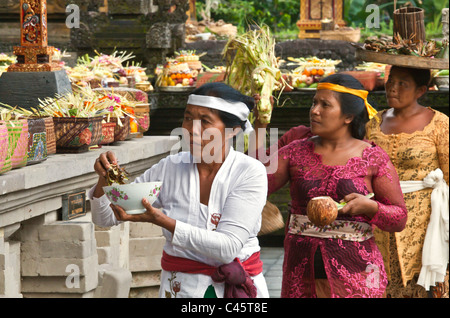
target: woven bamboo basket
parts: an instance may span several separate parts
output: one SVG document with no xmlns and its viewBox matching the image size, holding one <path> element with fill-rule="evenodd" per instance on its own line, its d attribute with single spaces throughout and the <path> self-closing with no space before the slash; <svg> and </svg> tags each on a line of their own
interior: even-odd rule
<svg viewBox="0 0 450 318">
<path fill-rule="evenodd" d="M 8 137 L 9 139 L 7 160 L 9 159 L 11 163 L 11 169 L 19 168 L 27 165 L 28 131 L 28 121 L 25 119 L 15 119 L 17 120 L 0 121 L 0 123 L 6 123 L 8 131 Z"/>
<path fill-rule="evenodd" d="M 138 132 L 142 134 L 149 130 L 150 124 L 150 108 L 148 104 L 146 105 L 139 105 L 135 106 L 135 115 L 137 120 L 138 128 Z"/>
<path fill-rule="evenodd" d="M 6 123 L 1 123 L 0 121 L 0 174 L 5 172 L 11 169 L 11 161 L 9 157 L 8 156 L 8 152 L 9 148 L 8 147 L 9 142 L 8 137 L 8 129 Z"/>
<path fill-rule="evenodd" d="M 53 117 L 45 117 L 44 119 L 47 137 L 47 155 L 54 154 L 56 153 L 56 143 L 55 130 L 54 126 Z"/>
<path fill-rule="evenodd" d="M 111 117 L 111 122 L 117 123 L 116 124 L 114 131 L 114 141 L 123 141 L 127 139 L 130 134 L 130 117 L 126 116 L 120 118 L 122 125 L 119 124 L 117 118 L 113 117 Z"/>
<path fill-rule="evenodd" d="M 99 117 L 88 117 L 84 118 L 80 117 L 54 117 L 53 119 L 55 128 L 56 146 L 57 153 L 76 153 L 87 152 L 90 146 L 98 145 L 102 137 L 102 117 L 98 116 Z"/>
<path fill-rule="evenodd" d="M 262 221 L 260 230 L 258 236 L 264 235 L 278 230 L 284 227 L 284 223 L 282 215 L 277 206 L 266 200 L 266 204 L 263 209 L 262 214 Z"/>
<path fill-rule="evenodd" d="M 393 31 L 394 35 L 399 34 L 402 39 L 410 39 L 413 43 L 426 42 L 426 35 L 424 19 L 424 11 L 422 8 L 412 7 L 403 7 L 398 9 L 394 8 L 393 21 Z M 394 43 L 396 39 L 394 36 Z"/>
<path fill-rule="evenodd" d="M 133 101 L 137 101 L 143 103 L 148 103 L 148 94 L 140 89 L 124 87 L 110 88 L 100 88 L 102 87 L 93 89 L 95 91 L 99 91 L 103 93 L 108 93 L 108 94 L 112 93 L 117 94 L 123 96 L 127 99 Z"/>
<path fill-rule="evenodd" d="M 361 36 L 361 32 L 359 28 L 358 29 L 350 30 L 339 30 L 341 29 L 333 30 L 321 30 L 320 33 L 320 39 L 323 40 L 337 40 L 351 42 L 357 42 L 359 41 Z"/>
<path fill-rule="evenodd" d="M 354 44 L 351 44 L 356 47 L 355 58 L 359 60 L 375 62 L 385 64 L 389 67 L 393 65 L 404 67 L 427 69 L 449 69 L 449 62 L 448 58 L 434 58 L 410 55 L 397 54 L 393 54 L 382 52 L 377 52 L 365 49 Z M 420 8 L 408 8 L 406 7 L 397 9 L 396 1 L 394 1 L 394 24 L 393 35 L 399 34 L 404 39 L 409 39 L 414 42 L 422 42 L 426 40 L 426 35 L 424 25 L 424 11 Z M 385 72 L 385 82 L 388 78 L 388 73 Z M 392 41 L 396 41 L 395 36 Z"/>
<path fill-rule="evenodd" d="M 44 118 L 28 118 L 28 136 L 27 159 L 27 165 L 35 164 L 43 161 L 47 159 L 47 136 L 45 122 Z"/>
<path fill-rule="evenodd" d="M 102 139 L 99 144 L 102 145 L 104 145 L 109 144 L 114 142 L 114 138 L 115 134 L 114 134 L 116 123 L 114 122 L 105 122 L 103 123 L 102 124 Z"/>
</svg>

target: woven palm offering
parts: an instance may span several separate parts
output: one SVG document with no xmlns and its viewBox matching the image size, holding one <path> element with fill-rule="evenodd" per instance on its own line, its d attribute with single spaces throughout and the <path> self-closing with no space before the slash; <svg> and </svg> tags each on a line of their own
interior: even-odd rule
<svg viewBox="0 0 450 318">
<path fill-rule="evenodd" d="M 28 125 L 35 125 L 34 119 L 39 123 L 38 127 L 41 127 L 43 122 L 45 127 L 46 141 L 46 151 L 47 155 L 56 153 L 56 149 L 55 134 L 54 129 L 53 118 L 47 114 L 39 108 L 35 108 L 25 109 L 21 107 L 13 107 L 6 104 L 0 103 L 3 108 L 3 112 L 9 112 L 9 119 L 28 119 Z"/>
<path fill-rule="evenodd" d="M 150 112 L 148 101 L 148 94 L 139 89 L 123 87 L 116 88 L 97 88 L 92 90 L 100 96 L 106 96 L 115 100 L 117 105 L 114 105 L 113 112 L 105 117 L 105 122 L 113 122 L 120 126 L 122 125 L 122 120 L 127 121 L 130 127 L 128 133 L 126 127 L 118 127 L 116 129 L 116 136 L 115 141 L 120 141 L 128 139 L 133 136 L 140 137 L 149 129 L 150 121 Z M 131 118 L 124 119 L 127 116 Z"/>
<path fill-rule="evenodd" d="M 27 156 L 28 134 L 28 123 L 26 119 L 20 119 L 15 112 L 16 107 L 9 106 L 0 102 L 0 123 L 6 125 L 8 133 L 8 152 L 6 160 L 6 164 L 3 169 L 8 169 L 9 163 L 11 169 L 22 167 L 27 164 Z"/>
<path fill-rule="evenodd" d="M 109 144 L 114 142 L 114 134 L 116 123 L 112 122 L 102 122 L 102 139 L 99 144 L 102 145 L 104 145 Z"/>
<path fill-rule="evenodd" d="M 130 134 L 130 117 L 126 116 L 124 117 L 111 117 L 111 122 L 117 123 L 116 124 L 114 131 L 114 141 L 123 141 L 127 139 Z"/>
<path fill-rule="evenodd" d="M 54 124 L 53 119 L 52 117 L 45 117 L 44 119 L 46 131 L 47 149 L 47 153 L 48 155 L 57 153 L 56 152 L 56 141 Z"/>
<path fill-rule="evenodd" d="M 140 89 L 123 87 L 118 87 L 116 88 L 97 88 L 93 89 L 94 92 L 98 92 L 104 94 L 112 94 L 119 95 L 130 101 L 134 101 L 142 103 L 148 103 L 148 94 Z"/>
<path fill-rule="evenodd" d="M 8 129 L 9 137 L 9 147 L 11 158 L 11 165 L 12 169 L 19 168 L 27 165 L 27 161 L 28 139 L 28 123 L 26 119 L 18 119 L 16 120 L 12 120 L 6 121 Z"/>
<path fill-rule="evenodd" d="M 6 124 L 0 122 L 0 174 L 7 171 L 11 169 L 11 162 L 9 157 L 8 156 L 8 148 L 9 150 L 8 143 L 9 145 L 8 136 L 8 130 Z"/>
<path fill-rule="evenodd" d="M 90 146 L 98 145 L 102 137 L 102 117 L 57 117 L 53 118 L 54 122 L 55 130 L 57 153 L 79 153 L 88 151 Z"/>
<path fill-rule="evenodd" d="M 138 132 L 142 134 L 141 135 L 147 131 L 149 129 L 150 125 L 150 108 L 148 104 L 139 104 L 135 106 L 135 113 L 136 119 L 138 126 Z"/>
<path fill-rule="evenodd" d="M 35 164 L 43 161 L 47 159 L 47 136 L 45 122 L 44 118 L 27 118 L 28 124 L 28 136 L 27 159 L 27 165 Z"/>
<path fill-rule="evenodd" d="M 95 91 L 88 87 L 78 87 L 76 92 L 70 93 L 63 95 L 56 94 L 54 98 L 47 98 L 40 101 L 40 107 L 45 114 L 53 117 L 54 124 L 57 153 L 75 153 L 88 151 L 89 147 L 99 145 L 104 138 L 103 133 L 102 122 L 109 122 L 109 119 L 126 113 L 122 108 L 119 97 L 112 94 L 104 94 L 99 91 Z"/>
</svg>

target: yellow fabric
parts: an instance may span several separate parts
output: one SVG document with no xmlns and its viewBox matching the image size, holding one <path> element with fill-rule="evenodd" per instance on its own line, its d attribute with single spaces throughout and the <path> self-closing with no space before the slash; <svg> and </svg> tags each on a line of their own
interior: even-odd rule
<svg viewBox="0 0 450 318">
<path fill-rule="evenodd" d="M 433 119 L 423 130 L 412 133 L 384 134 L 380 128 L 380 123 L 386 110 L 379 112 L 373 120 L 369 121 L 366 127 L 366 138 L 381 147 L 386 151 L 395 167 L 401 181 L 422 180 L 431 172 L 437 168 L 442 169 L 447 185 L 449 181 L 449 116 L 430 108 L 435 112 Z M 407 292 L 406 285 L 411 292 L 408 296 L 417 295 L 417 289 L 420 287 L 426 296 L 425 290 L 416 284 L 416 280 L 421 268 L 422 248 L 431 212 L 431 189 L 427 188 L 419 191 L 403 194 L 408 212 L 408 220 L 404 230 L 396 233 L 388 233 L 374 228 L 375 239 L 383 256 L 389 278 L 388 294 L 394 297 Z"/>
<path fill-rule="evenodd" d="M 326 89 L 342 93 L 348 93 L 359 97 L 363 99 L 369 116 L 369 119 L 372 119 L 377 113 L 377 111 L 371 106 L 367 100 L 367 97 L 369 92 L 365 90 L 362 90 L 354 89 L 343 86 L 337 84 L 329 83 L 323 82 L 325 83 L 319 83 L 317 87 L 318 91 L 320 89 Z"/>
</svg>

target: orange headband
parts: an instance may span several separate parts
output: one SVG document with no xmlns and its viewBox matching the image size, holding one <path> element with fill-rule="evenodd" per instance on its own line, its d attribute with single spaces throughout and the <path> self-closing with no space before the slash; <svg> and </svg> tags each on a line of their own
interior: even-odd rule
<svg viewBox="0 0 450 318">
<path fill-rule="evenodd" d="M 369 116 L 369 119 L 373 118 L 377 113 L 377 111 L 367 102 L 368 91 L 349 88 L 336 84 L 329 83 L 325 82 L 321 83 L 319 83 L 316 90 L 322 89 L 326 89 L 342 93 L 348 93 L 359 97 L 363 99 Z"/>
</svg>

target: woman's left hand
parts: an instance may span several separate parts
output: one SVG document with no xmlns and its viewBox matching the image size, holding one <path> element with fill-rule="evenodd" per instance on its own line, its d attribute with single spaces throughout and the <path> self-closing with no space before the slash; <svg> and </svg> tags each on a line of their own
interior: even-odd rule
<svg viewBox="0 0 450 318">
<path fill-rule="evenodd" d="M 120 221 L 143 222 L 153 223 L 154 224 L 162 227 L 173 233 L 175 226 L 175 220 L 168 217 L 160 210 L 153 207 L 145 198 L 141 201 L 146 209 L 145 213 L 139 214 L 127 214 L 123 208 L 117 205 L 112 204 L 110 205 L 115 215 L 116 219 Z"/>
<path fill-rule="evenodd" d="M 378 206 L 377 202 L 361 194 L 356 193 L 352 193 L 345 196 L 343 200 L 346 204 L 340 211 L 340 213 L 345 214 L 350 216 L 354 216 L 363 214 L 371 218 L 376 214 L 378 210 Z"/>
</svg>

